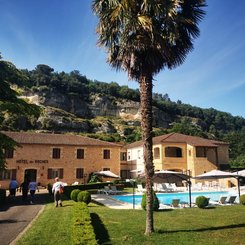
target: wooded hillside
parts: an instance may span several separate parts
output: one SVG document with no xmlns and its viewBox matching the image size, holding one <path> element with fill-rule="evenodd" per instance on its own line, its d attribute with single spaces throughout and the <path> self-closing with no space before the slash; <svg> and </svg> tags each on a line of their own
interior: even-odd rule
<svg viewBox="0 0 245 245">
<path fill-rule="evenodd" d="M 52 68 L 47 65 L 42 64 L 37 66 L 33 71 L 22 70 L 23 78 L 25 81 L 15 84 L 12 80 L 8 81 L 13 89 L 18 92 L 20 96 L 30 103 L 34 103 L 41 108 L 41 112 L 39 116 L 35 115 L 30 116 L 17 114 L 5 115 L 0 128 L 2 130 L 35 130 L 60 133 L 74 132 L 109 141 L 124 142 L 132 142 L 140 139 L 141 135 L 140 122 L 140 111 L 139 90 L 132 89 L 127 86 L 120 86 L 115 82 L 108 83 L 89 79 L 76 70 L 69 73 L 61 72 L 55 72 Z M 180 101 L 175 102 L 171 100 L 167 94 L 157 94 L 153 94 L 154 116 L 154 135 L 157 135 L 170 132 L 177 132 L 230 142 L 230 151 L 231 165 L 234 167 L 245 167 L 245 119 L 241 117 L 234 117 L 229 113 L 218 111 L 213 108 L 205 109 L 185 104 Z M 1 66 L 7 62 L 1 60 Z"/>
</svg>

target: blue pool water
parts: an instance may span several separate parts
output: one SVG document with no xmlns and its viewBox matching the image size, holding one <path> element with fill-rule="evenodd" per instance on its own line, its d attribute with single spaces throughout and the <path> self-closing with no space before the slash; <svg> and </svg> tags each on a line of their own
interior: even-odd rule
<svg viewBox="0 0 245 245">
<path fill-rule="evenodd" d="M 181 193 L 157 193 L 157 196 L 161 204 L 170 204 L 172 203 L 172 199 L 180 199 L 181 202 L 185 202 L 189 203 L 189 194 L 188 192 L 185 192 Z M 225 191 L 217 191 L 213 192 L 192 192 L 191 195 L 191 199 L 194 203 L 197 196 L 204 196 L 209 198 L 212 200 L 219 200 L 220 196 L 229 196 L 229 192 Z M 129 203 L 133 204 L 133 195 L 113 195 L 112 197 L 118 200 Z M 142 195 L 134 195 L 136 205 L 141 205 Z"/>
</svg>

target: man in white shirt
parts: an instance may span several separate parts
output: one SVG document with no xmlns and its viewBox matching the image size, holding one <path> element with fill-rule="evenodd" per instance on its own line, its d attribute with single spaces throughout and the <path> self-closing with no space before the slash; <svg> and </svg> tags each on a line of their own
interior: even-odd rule
<svg viewBox="0 0 245 245">
<path fill-rule="evenodd" d="M 52 193 L 54 193 L 54 197 L 55 205 L 57 208 L 59 204 L 62 208 L 61 192 L 62 189 L 63 191 L 64 185 L 61 181 L 60 182 L 58 177 L 55 178 L 55 179 L 55 183 L 53 185 L 52 189 Z"/>
</svg>

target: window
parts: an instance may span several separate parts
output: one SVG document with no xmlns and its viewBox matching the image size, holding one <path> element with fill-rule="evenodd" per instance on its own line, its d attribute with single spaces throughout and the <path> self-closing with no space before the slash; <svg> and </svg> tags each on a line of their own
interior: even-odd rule
<svg viewBox="0 0 245 245">
<path fill-rule="evenodd" d="M 0 180 L 5 180 L 16 179 L 16 169 L 10 169 L 8 170 L 4 170 L 0 171 Z"/>
<path fill-rule="evenodd" d="M 77 149 L 77 159 L 84 159 L 84 149 Z"/>
<path fill-rule="evenodd" d="M 161 148 L 158 147 L 154 148 L 154 159 L 160 159 L 160 149 Z"/>
<path fill-rule="evenodd" d="M 130 170 L 121 170 L 120 173 L 121 178 L 124 179 L 130 179 L 131 175 L 130 177 Z"/>
<path fill-rule="evenodd" d="M 182 156 L 182 149 L 178 147 L 166 147 L 165 150 L 165 155 L 166 157 L 170 157 L 181 158 Z"/>
<path fill-rule="evenodd" d="M 130 152 L 127 153 L 128 160 L 129 162 L 131 157 L 130 156 Z"/>
<path fill-rule="evenodd" d="M 4 155 L 6 159 L 7 157 L 8 159 L 13 158 L 14 154 L 14 150 L 12 149 L 5 149 Z"/>
<path fill-rule="evenodd" d="M 120 160 L 122 161 L 126 161 L 127 159 L 127 153 L 125 152 L 121 152 L 120 155 Z"/>
<path fill-rule="evenodd" d="M 63 179 L 63 168 L 58 168 L 56 169 L 48 169 L 48 179 L 53 179 L 57 177 L 60 177 L 58 178 Z"/>
<path fill-rule="evenodd" d="M 60 148 L 53 148 L 53 159 L 60 159 Z"/>
<path fill-rule="evenodd" d="M 138 160 L 139 159 L 141 158 L 141 150 L 138 150 L 137 153 Z"/>
<path fill-rule="evenodd" d="M 205 147 L 196 147 L 196 157 L 204 157 L 202 158 L 207 157 L 207 152 Z"/>
<path fill-rule="evenodd" d="M 103 171 L 110 171 L 110 168 L 103 168 Z"/>
<path fill-rule="evenodd" d="M 103 159 L 110 159 L 110 150 L 106 149 L 103 151 Z"/>
<path fill-rule="evenodd" d="M 84 177 L 84 168 L 77 168 L 76 171 L 76 178 L 80 179 Z"/>
</svg>

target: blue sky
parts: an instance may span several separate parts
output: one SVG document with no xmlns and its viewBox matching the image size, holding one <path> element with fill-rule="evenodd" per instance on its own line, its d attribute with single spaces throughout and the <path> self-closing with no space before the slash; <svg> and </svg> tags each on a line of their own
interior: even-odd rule
<svg viewBox="0 0 245 245">
<path fill-rule="evenodd" d="M 39 64 L 46 64 L 59 72 L 63 71 L 67 72 L 78 70 L 88 78 L 106 82 L 114 81 L 122 85 L 127 85 L 132 88 L 138 88 L 138 84 L 134 81 L 128 81 L 127 74 L 123 72 L 116 72 L 106 62 L 106 52 L 96 46 L 97 37 L 95 31 L 97 20 L 91 10 L 91 0 L 0 0 L 0 51 L 4 59 L 12 62 L 19 68 L 33 69 Z M 187 57 L 185 63 L 173 70 L 163 70 L 155 77 L 154 86 L 154 92 L 163 94 L 167 93 L 172 101 L 180 100 L 185 103 L 204 108 L 214 108 L 218 110 L 228 112 L 235 116 L 241 116 L 245 118 L 244 98 L 245 88 L 245 17 L 244 13 L 245 5 L 245 0 L 228 1 L 220 0 L 207 0 L 206 15 L 204 19 L 200 24 L 201 36 L 194 42 L 194 50 Z"/>
</svg>

